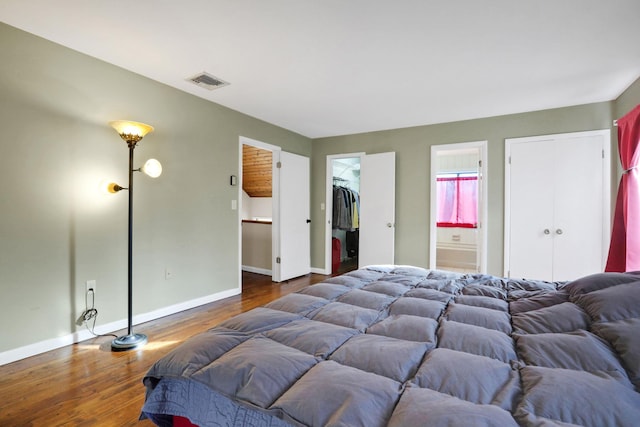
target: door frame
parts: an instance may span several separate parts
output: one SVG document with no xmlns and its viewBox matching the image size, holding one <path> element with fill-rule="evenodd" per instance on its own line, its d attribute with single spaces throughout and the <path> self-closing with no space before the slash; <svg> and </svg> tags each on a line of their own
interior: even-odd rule
<svg viewBox="0 0 640 427">
<path fill-rule="evenodd" d="M 478 261 L 479 273 L 486 273 L 487 269 L 487 246 L 488 204 L 487 200 L 488 190 L 488 140 L 436 145 L 431 146 L 430 196 L 430 231 L 429 254 L 429 269 L 436 269 L 437 217 L 437 186 L 436 182 L 437 168 L 437 154 L 443 152 L 452 151 L 467 150 L 473 148 L 477 148 L 479 152 L 479 159 L 480 163 L 479 170 L 478 206 L 479 224 L 478 242 L 476 246 L 480 253 L 480 256 Z"/>
<path fill-rule="evenodd" d="M 348 153 L 331 155 L 327 155 L 326 160 L 325 203 L 325 261 L 324 270 L 321 274 L 329 275 L 332 274 L 331 259 L 332 261 L 332 222 L 333 218 L 332 214 L 333 210 L 333 160 L 344 158 L 353 158 L 357 157 L 361 159 L 367 153 L 363 152 L 358 152 L 354 153 Z"/>
<path fill-rule="evenodd" d="M 267 150 L 272 151 L 272 257 L 272 281 L 279 281 L 279 266 L 276 262 L 276 258 L 279 254 L 280 246 L 279 235 L 280 237 L 279 204 L 280 197 L 279 190 L 279 174 L 276 173 L 275 166 L 280 160 L 281 147 L 266 143 L 242 136 L 239 136 L 239 171 L 237 197 L 238 244 L 238 259 L 239 289 L 242 290 L 242 200 L 243 182 L 242 178 L 243 174 L 243 145 L 248 145 Z M 234 204 L 232 200 L 232 210 Z"/>
<path fill-rule="evenodd" d="M 603 174 L 602 178 L 603 194 L 603 200 L 609 203 L 603 203 L 602 210 L 602 217 L 603 221 L 602 232 L 602 261 L 601 261 L 603 272 L 608 252 L 608 247 L 610 242 L 611 214 L 612 205 L 611 192 L 611 129 L 601 129 L 602 130 L 572 132 L 557 134 L 515 138 L 509 138 L 505 139 L 505 154 L 504 181 L 505 185 L 504 200 L 504 234 L 503 277 L 509 277 L 510 269 L 510 251 L 511 211 L 510 206 L 511 202 L 510 195 L 511 188 L 510 175 L 510 164 L 511 148 L 512 144 L 548 140 L 566 139 L 580 137 L 599 136 L 603 137 L 602 151 L 603 161 Z"/>
</svg>

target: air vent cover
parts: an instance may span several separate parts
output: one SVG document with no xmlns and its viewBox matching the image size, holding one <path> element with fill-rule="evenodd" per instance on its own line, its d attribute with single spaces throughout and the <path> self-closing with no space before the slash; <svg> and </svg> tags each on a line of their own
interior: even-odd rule
<svg viewBox="0 0 640 427">
<path fill-rule="evenodd" d="M 206 72 L 203 72 L 198 74 L 187 79 L 189 81 L 199 86 L 208 90 L 213 90 L 225 86 L 229 85 L 229 83 L 218 78 Z"/>
</svg>

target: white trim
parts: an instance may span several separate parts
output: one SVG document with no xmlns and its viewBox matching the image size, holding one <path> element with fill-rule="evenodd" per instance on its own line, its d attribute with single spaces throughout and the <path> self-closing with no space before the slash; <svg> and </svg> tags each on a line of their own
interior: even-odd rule
<svg viewBox="0 0 640 427">
<path fill-rule="evenodd" d="M 431 269 L 436 269 L 436 247 L 437 233 L 436 218 L 437 214 L 436 209 L 437 202 L 436 195 L 437 153 L 445 151 L 453 151 L 477 148 L 481 165 L 478 169 L 481 175 L 479 205 L 479 222 L 480 224 L 478 236 L 480 240 L 477 244 L 480 255 L 478 266 L 480 270 L 479 273 L 487 273 L 488 208 L 488 140 L 437 145 L 431 145 L 430 202 L 430 220 L 429 265 Z"/>
<path fill-rule="evenodd" d="M 242 265 L 242 271 L 245 271 L 253 273 L 265 275 L 270 276 L 272 276 L 272 270 L 250 266 Z"/>
<path fill-rule="evenodd" d="M 330 270 L 329 273 L 327 270 L 319 268 L 313 268 L 313 266 L 311 269 L 311 273 L 323 275 L 329 275 L 331 274 Z"/>
<path fill-rule="evenodd" d="M 76 343 L 95 337 L 89 331 L 85 329 L 63 336 L 27 345 L 0 353 L 0 366 Z M 202 297 L 165 307 L 150 312 L 137 315 L 133 317 L 133 324 L 136 325 L 144 323 L 223 299 L 240 294 L 241 288 L 234 288 L 210 295 Z M 95 331 L 98 334 L 105 334 L 127 328 L 127 320 L 123 319 L 106 324 L 96 326 Z M 152 336 L 149 340 L 153 340 Z"/>
<path fill-rule="evenodd" d="M 318 274 L 331 274 L 332 270 L 331 260 L 332 256 L 332 228 L 333 196 L 333 161 L 334 159 L 362 157 L 367 154 L 364 152 L 357 152 L 355 153 L 350 153 L 331 155 L 327 155 L 326 160 L 326 168 L 325 175 L 326 181 L 325 189 L 326 193 L 325 204 L 325 259 L 324 272 Z"/>
</svg>

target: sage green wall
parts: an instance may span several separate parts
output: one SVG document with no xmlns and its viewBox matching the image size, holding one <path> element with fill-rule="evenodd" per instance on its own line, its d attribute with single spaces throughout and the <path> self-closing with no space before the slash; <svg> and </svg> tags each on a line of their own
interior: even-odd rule
<svg viewBox="0 0 640 427">
<path fill-rule="evenodd" d="M 409 128 L 319 139 L 313 141 L 312 172 L 312 266 L 324 269 L 324 212 L 320 208 L 320 204 L 325 201 L 325 180 L 326 156 L 332 154 L 363 152 L 371 154 L 389 151 L 396 151 L 396 222 L 395 263 L 428 267 L 429 255 L 430 147 L 433 145 L 488 140 L 488 273 L 502 275 L 503 270 L 504 162 L 504 139 L 509 138 L 592 130 L 611 128 L 613 102 L 599 103 L 566 108 Z"/>
<path fill-rule="evenodd" d="M 0 187 L 0 352 L 67 335 L 80 329 L 74 322 L 84 308 L 85 280 L 97 279 L 98 325 L 127 318 L 127 194 L 102 195 L 97 186 L 106 177 L 127 186 L 128 148 L 107 122 L 116 119 L 131 119 L 155 125 L 156 130 L 141 141 L 135 151 L 137 164 L 150 157 L 159 158 L 165 170 L 156 181 L 141 174 L 135 175 L 134 214 L 134 313 L 145 313 L 233 288 L 239 284 L 238 233 L 237 211 L 231 210 L 231 199 L 238 199 L 238 187 L 229 186 L 229 175 L 238 174 L 239 135 L 280 146 L 285 150 L 310 157 L 311 141 L 304 137 L 177 90 L 0 23 Z M 165 281 L 164 268 L 171 268 L 174 278 Z"/>
</svg>

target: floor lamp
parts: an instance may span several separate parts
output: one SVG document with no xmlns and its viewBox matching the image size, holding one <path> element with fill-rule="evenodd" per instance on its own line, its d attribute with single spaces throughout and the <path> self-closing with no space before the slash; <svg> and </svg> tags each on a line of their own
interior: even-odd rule
<svg viewBox="0 0 640 427">
<path fill-rule="evenodd" d="M 109 123 L 118 133 L 123 140 L 127 143 L 129 150 L 129 183 L 127 188 L 114 183 L 108 184 L 108 192 L 115 193 L 122 190 L 128 190 L 129 195 L 128 206 L 128 330 L 127 335 L 120 336 L 113 340 L 111 345 L 112 351 L 125 351 L 140 347 L 146 344 L 148 339 L 146 335 L 137 333 L 133 333 L 132 319 L 133 315 L 132 301 L 133 285 L 132 281 L 133 217 L 133 172 L 141 171 L 153 178 L 160 176 L 162 169 L 161 165 L 157 160 L 153 159 L 148 160 L 142 168 L 134 169 L 133 165 L 134 151 L 137 143 L 148 133 L 153 131 L 153 127 L 142 123 L 120 120 Z"/>
</svg>

